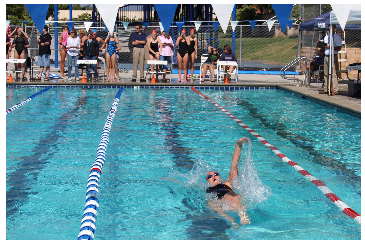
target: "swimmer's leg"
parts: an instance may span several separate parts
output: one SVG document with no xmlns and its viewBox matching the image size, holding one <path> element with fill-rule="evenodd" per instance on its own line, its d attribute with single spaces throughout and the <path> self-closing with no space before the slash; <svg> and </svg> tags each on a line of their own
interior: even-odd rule
<svg viewBox="0 0 365 244">
<path fill-rule="evenodd" d="M 220 216 L 226 220 L 231 224 L 233 228 L 237 228 L 239 227 L 237 223 L 235 222 L 235 218 L 231 216 L 226 212 L 222 210 L 222 206 L 218 205 L 214 200 L 209 200 L 208 203 L 209 208 L 210 208 L 216 211 L 218 214 Z"/>
<path fill-rule="evenodd" d="M 251 223 L 248 215 L 246 211 L 246 208 L 242 207 L 241 209 L 237 211 L 237 213 L 240 219 L 240 224 L 242 225 L 249 224 Z"/>
</svg>

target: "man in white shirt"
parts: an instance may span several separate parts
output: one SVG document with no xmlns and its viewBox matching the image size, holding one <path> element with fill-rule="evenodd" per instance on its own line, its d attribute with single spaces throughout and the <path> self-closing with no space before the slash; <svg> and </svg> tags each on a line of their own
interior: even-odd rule
<svg viewBox="0 0 365 244">
<path fill-rule="evenodd" d="M 325 84 L 324 91 L 321 91 L 318 93 L 323 94 L 328 94 L 329 82 L 331 82 L 329 78 L 329 68 L 330 64 L 329 63 L 330 48 L 331 42 L 335 43 L 334 44 L 334 60 L 335 70 L 337 71 L 339 68 L 338 61 L 338 57 L 337 55 L 339 50 L 341 50 L 342 44 L 342 39 L 336 32 L 336 25 L 332 24 L 333 31 L 334 35 L 331 39 L 328 33 L 324 38 L 325 48 L 324 69 L 324 76 Z M 334 95 L 338 95 L 338 77 L 336 73 L 336 77 L 333 78 L 333 87 Z M 334 74 L 332 71 L 332 78 Z M 330 30 L 330 25 L 328 27 Z"/>
</svg>

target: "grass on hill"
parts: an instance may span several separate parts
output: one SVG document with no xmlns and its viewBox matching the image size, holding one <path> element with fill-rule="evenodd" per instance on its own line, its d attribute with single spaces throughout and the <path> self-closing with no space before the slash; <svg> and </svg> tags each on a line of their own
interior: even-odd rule
<svg viewBox="0 0 365 244">
<path fill-rule="evenodd" d="M 241 60 L 260 60 L 271 61 L 286 64 L 295 59 L 297 52 L 298 38 L 286 38 L 278 37 L 276 38 L 242 38 L 242 47 Z M 231 45 L 232 41 L 230 38 L 219 38 L 219 48 L 223 48 L 223 46 L 227 44 Z M 240 39 L 236 38 L 236 47 L 235 54 L 239 60 L 240 48 Z"/>
</svg>

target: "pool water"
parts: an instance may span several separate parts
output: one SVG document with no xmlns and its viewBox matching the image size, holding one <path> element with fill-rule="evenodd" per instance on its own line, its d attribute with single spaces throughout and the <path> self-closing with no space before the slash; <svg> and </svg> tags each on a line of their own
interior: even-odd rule
<svg viewBox="0 0 365 244">
<path fill-rule="evenodd" d="M 99 187 L 99 207 L 95 233 L 95 240 L 185 240 L 231 239 L 260 240 L 313 239 L 318 240 L 361 239 L 361 227 L 354 220 L 343 213 L 317 188 L 228 116 L 190 89 L 126 89 L 122 92 L 111 130 Z M 8 115 L 6 119 L 6 194 L 6 232 L 8 240 L 61 239 L 77 240 L 85 204 L 86 184 L 106 120 L 118 88 L 100 89 L 52 88 Z M 361 119 L 315 103 L 278 89 L 234 90 L 199 90 L 238 118 L 297 164 L 322 181 L 344 202 L 361 215 Z M 267 199 L 250 206 L 247 211 L 253 223 L 235 228 L 207 207 L 205 189 L 207 185 L 205 178 L 208 169 L 218 171 L 224 180 L 228 177 L 235 141 L 244 136 L 248 137 L 252 143 L 250 151 L 254 166 L 261 181 L 272 193 Z M 8 88 L 6 92 L 7 109 L 44 88 L 35 87 Z"/>
</svg>

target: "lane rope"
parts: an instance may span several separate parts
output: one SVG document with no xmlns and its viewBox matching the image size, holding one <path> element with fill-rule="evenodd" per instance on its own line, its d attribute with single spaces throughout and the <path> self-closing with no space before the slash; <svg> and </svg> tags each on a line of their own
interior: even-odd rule
<svg viewBox="0 0 365 244">
<path fill-rule="evenodd" d="M 114 117 L 116 112 L 119 101 L 123 88 L 120 88 L 117 93 L 108 115 L 105 125 L 102 132 L 101 139 L 97 149 L 97 153 L 95 161 L 91 168 L 87 184 L 87 188 L 85 206 L 83 216 L 81 222 L 81 226 L 80 231 L 78 236 L 78 240 L 93 240 L 96 227 L 95 224 L 98 212 L 99 206 L 98 193 L 99 195 L 99 182 L 102 168 L 104 164 L 105 160 L 106 149 L 109 141 L 109 136 Z"/>
<path fill-rule="evenodd" d="M 205 95 L 200 92 L 194 87 L 190 88 L 218 108 L 228 116 L 237 122 L 238 124 L 249 132 L 279 157 L 282 161 L 287 163 L 291 166 L 305 178 L 309 181 L 316 185 L 318 189 L 324 193 L 329 200 L 333 203 L 344 213 L 355 220 L 359 224 L 361 225 L 361 216 L 355 211 L 346 204 L 337 196 L 321 181 L 317 178 L 312 175 L 295 162 L 291 160 L 282 153 L 275 147 L 253 130 L 251 129 L 241 121 L 215 102 Z"/>
<path fill-rule="evenodd" d="M 32 95 L 26 99 L 19 103 L 6 110 L 6 115 L 10 113 L 16 109 L 17 109 L 22 106 L 26 103 L 30 101 L 37 96 L 44 93 L 44 92 L 48 91 L 51 87 L 52 86 L 49 86 L 40 91 Z"/>
</svg>

